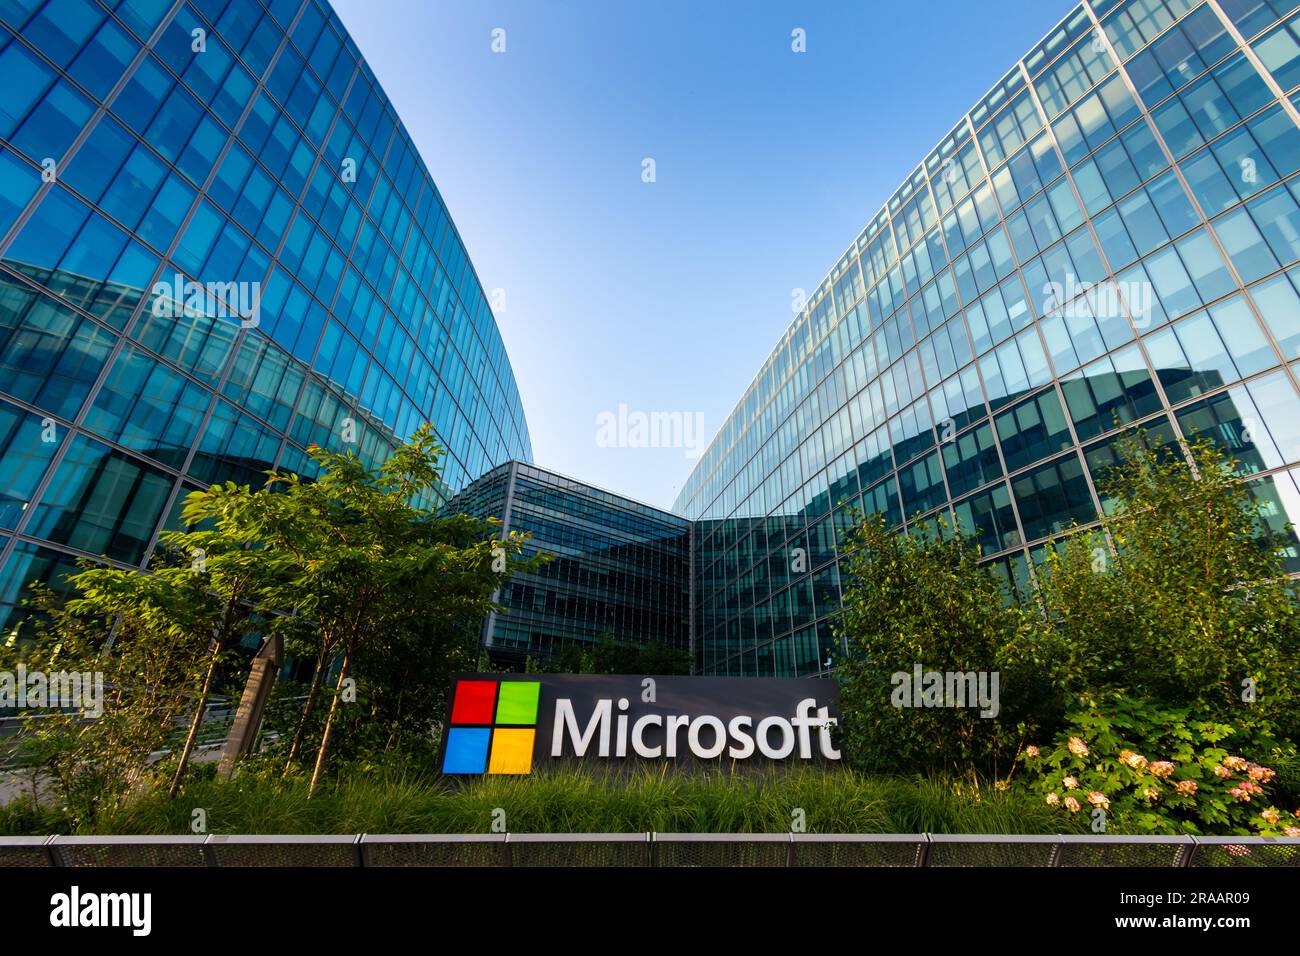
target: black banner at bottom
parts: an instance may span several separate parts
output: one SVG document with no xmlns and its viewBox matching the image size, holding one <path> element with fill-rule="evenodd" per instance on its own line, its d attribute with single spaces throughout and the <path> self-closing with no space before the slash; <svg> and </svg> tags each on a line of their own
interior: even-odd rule
<svg viewBox="0 0 1300 956">
<path fill-rule="evenodd" d="M 320 869 L 224 868 L 180 870 L 50 868 L 0 871 L 0 913 L 8 939 L 30 945 L 45 935 L 94 943 L 192 944 L 201 939 L 217 945 L 248 942 L 339 943 L 434 931 L 446 943 L 467 932 L 491 942 L 600 929 L 672 934 L 709 925 L 724 927 L 728 939 L 770 932 L 774 920 L 789 920 L 791 925 L 833 924 L 870 934 L 928 927 L 942 934 L 988 926 L 1005 942 L 1008 933 L 1066 929 L 1074 941 L 1108 933 L 1196 933 L 1226 944 L 1238 933 L 1261 929 L 1279 932 L 1290 922 L 1296 879 L 1287 869 L 1097 868 L 1059 869 L 675 869 L 624 869 L 616 874 L 596 869 Z"/>
</svg>

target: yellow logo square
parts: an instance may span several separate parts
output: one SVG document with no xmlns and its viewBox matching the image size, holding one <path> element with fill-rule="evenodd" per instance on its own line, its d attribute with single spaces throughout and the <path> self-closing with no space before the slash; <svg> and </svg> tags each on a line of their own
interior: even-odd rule
<svg viewBox="0 0 1300 956">
<path fill-rule="evenodd" d="M 534 728 L 498 728 L 493 731 L 490 759 L 488 769 L 488 774 L 530 774 L 536 732 Z"/>
</svg>

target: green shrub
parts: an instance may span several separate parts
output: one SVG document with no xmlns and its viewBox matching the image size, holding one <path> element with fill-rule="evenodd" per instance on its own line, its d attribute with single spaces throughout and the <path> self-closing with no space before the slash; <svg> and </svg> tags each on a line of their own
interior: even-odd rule
<svg viewBox="0 0 1300 956">
<path fill-rule="evenodd" d="M 858 519 L 843 537 L 844 605 L 833 627 L 846 643 L 850 654 L 839 666 L 842 716 L 839 735 L 846 761 L 855 768 L 874 773 L 978 774 L 995 778 L 1009 771 L 1026 732 L 1036 732 L 1060 712 L 1052 671 L 1044 663 L 1062 656 L 1045 644 L 1022 610 L 1008 604 L 1006 591 L 989 566 L 981 564 L 978 544 L 941 517 L 933 530 L 899 534 L 879 515 Z M 972 672 L 999 678 L 998 711 L 990 716 L 973 700 L 962 706 L 899 706 L 893 690 L 919 666 L 926 672 Z"/>
<path fill-rule="evenodd" d="M 1069 715 L 1067 728 L 1048 748 L 1028 747 L 1021 756 L 1029 785 L 1042 794 L 1045 803 L 1067 818 L 1104 820 L 1106 832 L 1224 834 L 1251 833 L 1300 835 L 1295 812 L 1278 807 L 1272 799 L 1274 770 L 1263 763 L 1280 753 L 1277 743 L 1260 727 L 1191 719 L 1189 709 L 1161 707 L 1130 698 L 1107 697 Z"/>
</svg>

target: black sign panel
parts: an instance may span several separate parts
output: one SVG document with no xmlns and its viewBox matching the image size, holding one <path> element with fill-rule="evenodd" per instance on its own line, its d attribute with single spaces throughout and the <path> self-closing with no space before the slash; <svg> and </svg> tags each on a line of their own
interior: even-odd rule
<svg viewBox="0 0 1300 956">
<path fill-rule="evenodd" d="M 695 677 L 621 675 L 461 674 L 454 678 L 441 758 L 443 772 L 451 774 L 522 774 L 551 761 L 605 762 L 646 761 L 753 763 L 798 763 L 839 760 L 830 730 L 839 717 L 837 682 L 829 679 Z"/>
</svg>

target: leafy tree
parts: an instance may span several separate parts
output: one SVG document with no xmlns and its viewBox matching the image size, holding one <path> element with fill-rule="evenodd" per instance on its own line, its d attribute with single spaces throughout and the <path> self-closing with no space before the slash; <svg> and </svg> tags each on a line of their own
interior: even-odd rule
<svg viewBox="0 0 1300 956">
<path fill-rule="evenodd" d="M 440 480 L 441 451 L 428 424 L 375 469 L 353 454 L 309 448 L 321 471 L 316 481 L 303 481 L 295 474 L 273 474 L 263 489 L 220 485 L 188 500 L 183 517 L 195 524 L 214 523 L 224 536 L 257 551 L 267 570 L 261 602 L 286 614 L 271 625 L 285 628 L 297 645 L 311 647 L 317 666 L 288 759 L 295 760 L 326 692 L 329 705 L 320 731 L 308 792 L 319 786 L 334 739 L 342 725 L 358 726 L 364 713 L 385 725 L 390 747 L 405 728 L 418 738 L 431 733 L 442 712 L 437 703 L 452 661 L 451 648 L 463 645 L 465 631 L 495 607 L 490 597 L 517 567 L 532 565 L 520 557 L 524 538 L 514 532 L 502 540 L 491 535 L 495 522 L 456 514 L 442 515 L 420 503 L 431 500 Z M 345 707 L 355 707 L 353 718 L 344 718 Z"/>
<path fill-rule="evenodd" d="M 542 672 L 584 674 L 633 674 L 686 675 L 690 673 L 692 660 L 689 652 L 658 641 L 639 643 L 617 640 L 611 631 L 606 630 L 592 643 L 567 642 L 542 665 L 529 659 L 527 666 Z"/>
<path fill-rule="evenodd" d="M 219 531 L 202 530 L 189 533 L 163 532 L 149 574 L 82 561 L 78 572 L 68 578 L 74 592 L 61 609 L 51 603 L 48 591 L 41 602 L 49 613 L 33 653 L 67 658 L 74 642 L 64 639 L 64 631 L 81 639 L 75 646 L 103 660 L 117 644 L 128 658 L 139 650 L 128 643 L 144 641 L 165 644 L 173 660 L 200 661 L 198 672 L 156 673 L 157 680 L 174 680 L 166 692 L 155 686 L 152 691 L 160 700 L 190 688 L 192 699 L 187 731 L 177 754 L 168 794 L 176 796 L 193 753 L 219 670 L 229 651 L 256 625 L 255 602 L 263 568 L 257 555 L 226 539 Z M 100 632 L 87 632 L 86 622 L 103 622 Z M 54 739 L 46 732 L 46 743 Z"/>
<path fill-rule="evenodd" d="M 631 673 L 654 675 L 690 675 L 693 663 L 691 654 L 688 650 L 671 646 L 664 642 L 652 641 L 640 646 L 638 668 Z"/>
<path fill-rule="evenodd" d="M 446 697 L 453 673 L 473 670 L 478 652 L 478 631 L 461 620 L 413 619 L 390 629 L 357 652 L 351 674 L 356 678 L 356 703 L 341 710 L 335 746 L 337 757 L 370 766 L 392 757 L 422 765 L 432 765 L 442 721 L 446 713 Z"/>
<path fill-rule="evenodd" d="M 30 711 L 13 741 L 15 763 L 29 774 L 34 795 L 39 785 L 52 788 L 69 817 L 77 824 L 92 824 L 102 812 L 111 810 L 130 794 L 149 787 L 161 768 L 157 755 L 179 744 L 178 727 L 195 705 L 192 692 L 209 667 L 210 645 L 191 640 L 191 632 L 175 627 L 147 600 L 135 605 L 119 596 L 101 606 L 94 597 L 61 603 L 50 590 L 38 586 L 31 601 L 38 613 L 33 637 L 0 646 L 0 669 L 14 672 L 21 663 L 29 672 L 82 674 L 99 681 L 103 691 L 98 714 L 90 710 L 92 702 L 84 699 L 82 708 L 58 707 Z M 72 581 L 98 570 L 86 563 Z"/>
<path fill-rule="evenodd" d="M 641 658 L 640 648 L 637 644 L 618 640 L 611 631 L 605 630 L 589 648 L 590 664 L 590 673 L 603 674 L 620 674 L 637 673 Z"/>
<path fill-rule="evenodd" d="M 592 653 L 586 645 L 575 641 L 568 641 L 563 644 L 559 651 L 554 654 L 543 664 L 534 664 L 540 671 L 555 673 L 594 673 L 594 665 Z"/>
<path fill-rule="evenodd" d="M 1297 667 L 1300 663 L 1300 608 L 1280 554 L 1290 535 L 1270 529 L 1248 486 L 1240 482 L 1236 464 L 1209 440 L 1155 445 L 1139 432 L 1117 441 L 1118 464 L 1100 477 L 1099 490 L 1112 507 L 1100 530 L 1077 532 L 1047 558 L 1037 574 L 1043 612 L 1041 626 L 1067 654 L 1066 681 L 1071 693 L 1120 693 L 1169 706 L 1188 707 L 1198 719 L 1267 724 L 1293 738 L 1297 729 Z"/>
<path fill-rule="evenodd" d="M 980 550 L 962 531 L 941 520 L 935 533 L 895 534 L 880 515 L 860 517 L 844 534 L 846 584 L 842 611 L 833 628 L 848 643 L 849 656 L 840 666 L 842 712 L 841 736 L 847 761 L 869 770 L 939 772 L 977 770 L 995 775 L 1010 768 L 1018 745 L 1053 706 L 1050 648 L 1042 646 L 989 567 L 979 564 Z M 918 663 L 924 672 L 972 672 L 998 675 L 999 710 L 995 717 L 980 716 L 980 704 L 967 700 L 967 706 L 919 706 L 896 695 L 903 674 L 911 679 Z"/>
<path fill-rule="evenodd" d="M 190 532 L 164 532 L 160 537 L 160 551 L 148 574 L 108 567 L 86 567 L 72 580 L 80 594 L 67 604 L 74 613 L 79 610 L 120 620 L 124 615 L 140 621 L 150 630 L 150 639 L 183 645 L 206 661 L 195 688 L 192 716 L 174 768 L 168 795 L 177 796 L 196 743 L 225 653 L 259 627 L 255 604 L 264 581 L 264 565 L 256 552 L 226 538 L 220 531 L 199 530 Z M 207 492 L 195 492 L 201 499 Z"/>
<path fill-rule="evenodd" d="M 148 573 L 86 564 L 67 580 L 73 593 L 60 607 L 48 593 L 41 597 L 45 620 L 33 641 L 5 648 L 3 658 L 25 657 L 50 666 L 59 661 L 103 672 L 113 692 L 104 717 L 93 721 L 69 712 L 31 723 L 24 744 L 28 762 L 39 764 L 71 795 L 99 793 L 108 800 L 139 784 L 160 766 L 150 755 L 165 749 L 175 753 L 168 794 L 179 792 L 215 686 L 224 674 L 247 667 L 235 650 L 267 634 L 282 633 L 291 652 L 314 662 L 311 686 L 295 721 L 286 764 L 292 769 L 311 740 L 316 748 L 308 790 L 319 787 L 332 746 L 341 734 L 349 738 L 343 754 L 354 759 L 397 750 L 427 752 L 439 727 L 449 674 L 474 660 L 473 627 L 495 606 L 490 598 L 516 568 L 534 565 L 521 557 L 524 536 L 497 537 L 497 522 L 432 511 L 441 452 L 428 425 L 378 467 L 369 467 L 354 454 L 310 449 L 321 470 L 316 481 L 304 481 L 295 474 L 274 473 L 260 490 L 228 483 L 190 494 L 181 513 L 190 530 L 165 533 Z"/>
</svg>

